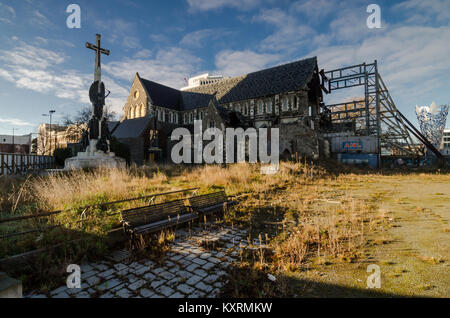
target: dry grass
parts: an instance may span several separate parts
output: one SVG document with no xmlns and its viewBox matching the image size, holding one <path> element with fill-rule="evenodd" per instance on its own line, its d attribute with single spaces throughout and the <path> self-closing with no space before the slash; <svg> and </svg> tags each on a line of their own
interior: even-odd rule
<svg viewBox="0 0 450 318">
<path fill-rule="evenodd" d="M 195 167 L 165 166 L 149 168 L 135 168 L 118 170 L 104 169 L 88 172 L 82 171 L 27 179 L 0 179 L 0 208 L 4 215 L 30 213 L 40 210 L 50 210 L 68 209 L 68 212 L 48 219 L 48 225 L 61 224 L 64 233 L 53 231 L 40 238 L 34 235 L 14 242 L 19 250 L 41 247 L 69 238 L 75 233 L 83 233 L 94 238 L 104 237 L 111 228 L 119 225 L 119 217 L 109 218 L 107 214 L 130 205 L 116 206 L 107 209 L 96 208 L 89 211 L 87 222 L 82 227 L 77 223 L 82 212 L 81 206 L 200 186 L 202 194 L 224 186 L 228 194 L 240 199 L 239 206 L 226 215 L 225 221 L 249 228 L 253 239 L 261 236 L 273 253 L 268 254 L 261 249 L 244 261 L 245 271 L 260 271 L 246 276 L 260 279 L 263 272 L 281 273 L 294 272 L 314 264 L 326 264 L 330 262 L 353 262 L 360 257 L 367 242 L 366 233 L 378 231 L 389 212 L 378 206 L 384 193 L 373 193 L 371 200 L 365 201 L 347 196 L 347 189 L 364 186 L 380 174 L 331 174 L 319 167 L 304 163 L 285 162 L 280 164 L 280 171 L 274 175 L 260 175 L 260 165 L 238 164 L 226 166 L 203 166 Z M 423 180 L 448 180 L 449 175 L 423 174 Z M 6 246 L 0 242 L 0 255 L 2 250 L 13 251 L 12 245 Z M 6 233 L 23 228 L 8 227 Z M 255 286 L 255 280 L 248 283 Z M 243 296 L 238 293 L 230 296 Z"/>
</svg>

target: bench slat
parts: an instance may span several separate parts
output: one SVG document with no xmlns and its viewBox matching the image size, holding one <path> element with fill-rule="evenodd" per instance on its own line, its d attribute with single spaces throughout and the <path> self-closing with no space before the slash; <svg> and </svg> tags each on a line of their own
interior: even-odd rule
<svg viewBox="0 0 450 318">
<path fill-rule="evenodd" d="M 169 219 L 159 221 L 149 224 L 137 227 L 134 229 L 134 233 L 139 235 L 149 233 L 171 226 L 178 224 L 181 224 L 195 219 L 198 217 L 196 214 L 190 213 L 191 214 L 186 214 L 174 219 L 169 220 Z"/>
<path fill-rule="evenodd" d="M 189 212 L 183 201 L 185 200 L 177 200 L 173 201 L 147 206 L 126 210 L 122 211 L 123 224 L 132 232 L 139 235 L 156 231 L 163 228 L 190 221 L 197 216 Z"/>
<path fill-rule="evenodd" d="M 229 201 L 224 191 L 221 191 L 213 193 L 199 196 L 195 197 L 189 198 L 189 203 L 194 211 L 205 214 L 205 213 L 209 213 L 223 210 L 226 204 L 229 206 L 234 205 L 234 201 Z"/>
<path fill-rule="evenodd" d="M 138 208 L 122 211 L 122 217 L 124 222 L 130 227 L 135 227 L 139 226 L 153 223 L 170 217 L 173 218 L 183 214 L 187 214 L 188 212 L 187 208 L 184 204 L 184 200 L 176 200 L 168 202 L 155 205 L 146 206 Z"/>
</svg>

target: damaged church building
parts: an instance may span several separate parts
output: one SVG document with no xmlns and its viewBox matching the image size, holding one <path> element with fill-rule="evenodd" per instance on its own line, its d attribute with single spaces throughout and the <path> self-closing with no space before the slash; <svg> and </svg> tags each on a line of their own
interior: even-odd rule
<svg viewBox="0 0 450 318">
<path fill-rule="evenodd" d="M 323 72 L 319 72 L 317 58 L 313 57 L 236 77 L 208 80 L 208 75 L 196 85 L 179 90 L 142 78 L 136 73 L 128 98 L 123 109 L 124 113 L 122 119 L 110 133 L 120 141 L 128 145 L 132 162 L 140 165 L 150 163 L 171 163 L 171 149 L 177 142 L 170 139 L 174 129 L 184 127 L 194 134 L 194 121 L 201 121 L 203 129 L 218 128 L 225 134 L 226 128 L 256 128 L 268 128 L 267 140 L 270 140 L 270 128 L 279 128 L 279 152 L 282 159 L 310 158 L 317 159 L 327 153 L 327 142 L 320 137 L 320 128 L 324 123 L 322 111 L 323 101 Z"/>
</svg>

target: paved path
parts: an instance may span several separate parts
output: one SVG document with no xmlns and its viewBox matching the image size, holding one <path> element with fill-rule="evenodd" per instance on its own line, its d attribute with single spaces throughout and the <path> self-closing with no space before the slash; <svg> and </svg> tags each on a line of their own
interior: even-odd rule
<svg viewBox="0 0 450 318">
<path fill-rule="evenodd" d="M 159 265 L 153 261 L 145 258 L 138 261 L 131 261 L 129 252 L 125 250 L 117 250 L 109 256 L 107 260 L 97 263 L 85 264 L 81 266 L 81 289 L 69 289 L 65 286 L 55 289 L 48 295 L 33 293 L 27 296 L 31 298 L 136 298 L 216 298 L 227 281 L 226 268 L 239 257 L 240 251 L 248 245 L 245 231 L 235 230 L 230 228 L 210 230 L 206 231 L 197 227 L 190 235 L 183 230 L 177 230 L 176 235 L 177 239 L 171 245 L 171 251 L 167 253 L 164 265 Z M 210 247 L 213 243 L 218 248 L 208 250 L 204 248 L 206 241 Z"/>
</svg>

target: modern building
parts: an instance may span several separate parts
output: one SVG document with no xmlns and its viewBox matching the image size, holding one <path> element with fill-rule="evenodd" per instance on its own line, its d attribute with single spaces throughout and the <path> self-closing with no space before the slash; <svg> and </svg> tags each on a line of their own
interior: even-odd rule
<svg viewBox="0 0 450 318">
<path fill-rule="evenodd" d="M 183 91 L 200 86 L 212 84 L 220 81 L 224 79 L 224 77 L 220 75 L 212 76 L 208 73 L 206 73 L 201 75 L 190 78 L 189 78 L 187 87 L 181 88 L 181 91 Z"/>
<path fill-rule="evenodd" d="M 422 133 L 431 143 L 436 149 L 440 148 L 446 124 L 449 111 L 449 105 L 442 105 L 438 106 L 437 104 L 433 102 L 430 107 L 426 106 L 420 107 L 416 106 L 416 112 L 418 120 Z"/>
<path fill-rule="evenodd" d="M 450 129 L 445 129 L 443 135 L 441 149 L 440 149 L 443 155 L 446 156 L 450 156 Z"/>
</svg>

